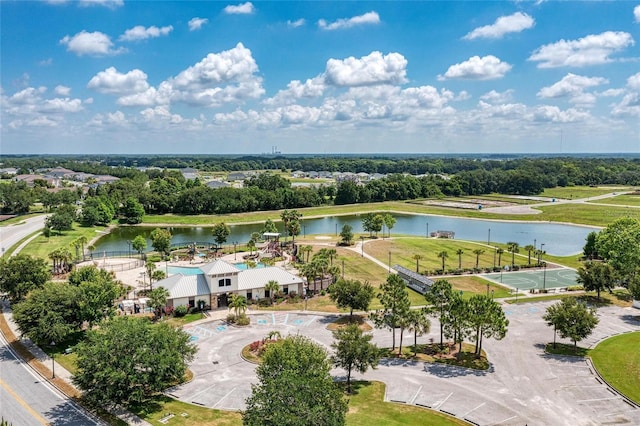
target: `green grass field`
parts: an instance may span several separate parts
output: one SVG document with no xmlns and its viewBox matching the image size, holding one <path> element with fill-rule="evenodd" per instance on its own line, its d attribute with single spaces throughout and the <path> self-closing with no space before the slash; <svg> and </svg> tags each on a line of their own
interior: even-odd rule
<svg viewBox="0 0 640 426">
<path fill-rule="evenodd" d="M 592 360 L 594 365 L 602 377 L 612 386 L 630 399 L 640 404 L 640 350 L 640 332 L 635 332 L 615 336 L 605 340 L 592 349 L 589 354 Z"/>
<path fill-rule="evenodd" d="M 572 186 L 568 187 L 546 188 L 540 196 L 552 198 L 565 199 L 572 199 L 585 198 L 602 195 L 609 193 L 631 190 L 633 188 L 622 186 L 600 186 L 596 187 L 582 186 Z"/>
<path fill-rule="evenodd" d="M 624 194 L 625 195 L 620 195 L 610 198 L 603 200 L 595 200 L 590 202 L 596 203 L 613 204 L 617 205 L 636 206 L 640 206 L 640 195 Z"/>
</svg>

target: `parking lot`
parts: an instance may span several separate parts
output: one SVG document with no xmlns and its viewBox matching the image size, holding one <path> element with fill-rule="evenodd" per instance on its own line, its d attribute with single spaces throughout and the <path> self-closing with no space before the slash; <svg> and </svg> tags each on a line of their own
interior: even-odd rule
<svg viewBox="0 0 640 426">
<path fill-rule="evenodd" d="M 376 370 L 371 370 L 364 375 L 355 374 L 354 379 L 380 380 L 387 384 L 385 400 L 432 408 L 481 425 L 593 425 L 617 423 L 640 424 L 640 409 L 628 403 L 600 380 L 587 360 L 581 358 L 545 355 L 544 344 L 553 340 L 553 331 L 541 318 L 551 301 L 511 306 L 505 304 L 505 311 L 510 322 L 509 331 L 504 341 L 485 340 L 484 347 L 491 362 L 491 368 L 485 372 L 412 361 L 383 360 Z M 328 348 L 334 339 L 325 326 L 337 317 L 330 315 L 295 312 L 269 312 L 251 315 L 252 325 L 243 328 L 227 326 L 220 321 L 204 323 L 187 328 L 200 350 L 190 367 L 194 374 L 193 381 L 170 390 L 170 394 L 187 402 L 218 409 L 242 410 L 251 391 L 251 384 L 256 382 L 255 365 L 244 361 L 241 356 L 242 347 L 263 338 L 272 330 L 277 330 L 284 336 L 288 334 L 303 334 Z M 640 330 L 639 311 L 632 308 L 606 307 L 598 310 L 600 322 L 594 334 L 579 344 L 588 348 L 610 335 Z M 381 346 L 391 346 L 391 332 L 374 329 L 374 342 Z M 420 338 L 419 343 L 439 338 L 437 321 L 432 321 L 431 333 Z M 413 335 L 407 332 L 404 336 L 404 344 L 413 344 Z M 339 378 L 344 378 L 344 371 L 336 369 L 332 373 Z"/>
</svg>

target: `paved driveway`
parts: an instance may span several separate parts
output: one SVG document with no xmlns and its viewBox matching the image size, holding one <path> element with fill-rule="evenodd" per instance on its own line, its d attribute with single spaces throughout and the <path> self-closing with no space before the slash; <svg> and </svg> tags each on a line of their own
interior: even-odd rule
<svg viewBox="0 0 640 426">
<path fill-rule="evenodd" d="M 543 344 L 553 340 L 553 332 L 540 317 L 552 301 L 514 306 L 505 305 L 505 311 L 510 321 L 509 333 L 503 341 L 487 340 L 484 346 L 492 362 L 491 368 L 485 372 L 418 362 L 382 361 L 379 367 L 355 378 L 384 381 L 387 385 L 386 400 L 434 408 L 481 425 L 598 425 L 615 423 L 640 424 L 640 411 L 600 382 L 586 359 L 544 355 Z M 336 317 L 301 313 L 278 312 L 252 315 L 252 326 L 245 328 L 228 327 L 218 320 L 187 328 L 200 349 L 191 367 L 195 376 L 193 381 L 170 390 L 170 394 L 184 401 L 218 409 L 243 410 L 244 402 L 251 392 L 251 384 L 256 382 L 254 365 L 244 361 L 240 355 L 241 348 L 253 341 L 264 338 L 272 329 L 284 334 L 303 334 L 329 348 L 333 338 L 325 325 Z M 610 335 L 640 330 L 640 323 L 635 318 L 640 312 L 631 308 L 606 307 L 598 311 L 600 322 L 594 334 L 580 345 L 591 346 Z M 391 332 L 374 330 L 374 342 L 381 346 L 391 346 Z M 438 323 L 433 321 L 431 334 L 421 337 L 421 341 L 437 338 Z M 404 337 L 405 344 L 412 344 L 413 336 L 407 332 Z M 335 369 L 333 374 L 343 377 L 344 371 Z"/>
</svg>

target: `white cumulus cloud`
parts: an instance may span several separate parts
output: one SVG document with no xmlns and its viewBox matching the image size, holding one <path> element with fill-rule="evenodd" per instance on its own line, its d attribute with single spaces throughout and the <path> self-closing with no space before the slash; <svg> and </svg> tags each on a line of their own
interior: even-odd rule
<svg viewBox="0 0 640 426">
<path fill-rule="evenodd" d="M 121 0 L 80 0 L 79 4 L 82 6 L 103 6 L 112 9 L 123 6 L 125 1 Z"/>
<path fill-rule="evenodd" d="M 498 17 L 493 25 L 488 25 L 477 28 L 465 35 L 463 39 L 471 40 L 481 38 L 501 38 L 506 34 L 520 32 L 524 30 L 532 28 L 535 24 L 535 20 L 526 13 L 517 12 L 511 15 Z"/>
<path fill-rule="evenodd" d="M 510 102 L 512 99 L 514 90 L 509 89 L 503 92 L 499 92 L 492 90 L 484 95 L 480 96 L 480 99 L 490 104 L 498 104 Z"/>
<path fill-rule="evenodd" d="M 568 97 L 572 103 L 587 104 L 591 104 L 595 102 L 595 96 L 589 93 L 584 93 L 585 89 L 605 84 L 609 82 L 606 78 L 598 77 L 586 77 L 569 73 L 559 81 L 550 86 L 542 88 L 536 95 L 541 98 L 557 98 Z"/>
<path fill-rule="evenodd" d="M 377 12 L 372 11 L 361 15 L 349 18 L 342 18 L 330 23 L 323 19 L 318 21 L 318 25 L 321 29 L 328 30 L 332 30 L 345 29 L 361 25 L 380 24 L 380 18 Z"/>
<path fill-rule="evenodd" d="M 252 3 L 251 2 L 248 2 L 237 5 L 228 5 L 224 8 L 224 12 L 228 14 L 251 14 L 253 13 L 255 9 Z"/>
<path fill-rule="evenodd" d="M 208 23 L 208 18 L 203 18 L 195 17 L 190 20 L 189 19 L 188 26 L 190 31 L 193 31 L 201 29 L 204 24 Z"/>
<path fill-rule="evenodd" d="M 173 26 L 158 27 L 154 26 L 146 27 L 139 25 L 127 30 L 119 38 L 119 40 L 124 41 L 133 41 L 149 39 L 167 35 L 173 30 Z"/>
<path fill-rule="evenodd" d="M 60 43 L 67 46 L 67 50 L 79 56 L 87 55 L 98 56 L 114 55 L 123 52 L 123 49 L 114 49 L 114 45 L 109 36 L 100 32 L 88 32 L 84 30 L 72 36 L 66 35 L 62 40 L 61 38 Z"/>
<path fill-rule="evenodd" d="M 65 96 L 67 97 L 69 96 L 71 92 L 71 88 L 65 86 L 59 85 L 55 87 L 54 91 L 57 95 L 61 96 Z"/>
<path fill-rule="evenodd" d="M 627 78 L 627 86 L 632 89 L 640 91 L 640 72 L 639 72 Z"/>
<path fill-rule="evenodd" d="M 578 67 L 607 63 L 614 61 L 609 57 L 613 54 L 622 50 L 627 47 L 634 45 L 633 37 L 628 32 L 620 32 L 608 31 L 600 34 L 586 36 L 577 40 L 561 40 L 557 42 L 545 45 L 535 50 L 528 60 L 538 62 L 538 68 L 552 68 L 565 66 Z"/>
<path fill-rule="evenodd" d="M 481 58 L 477 56 L 470 57 L 467 61 L 452 65 L 448 69 L 444 75 L 438 76 L 438 80 L 456 79 L 479 80 L 488 80 L 502 78 L 513 67 L 509 64 L 492 55 L 488 55 Z"/>
<path fill-rule="evenodd" d="M 87 85 L 87 88 L 95 90 L 101 93 L 120 95 L 129 95 L 133 93 L 138 93 L 143 92 L 149 88 L 147 81 L 147 74 L 137 68 L 126 73 L 119 73 L 115 67 L 111 67 L 93 76 Z"/>
<path fill-rule="evenodd" d="M 635 22 L 640 23 L 640 5 L 639 5 L 635 7 L 633 12 L 634 14 Z"/>
<path fill-rule="evenodd" d="M 390 53 L 383 56 L 381 52 L 375 51 L 368 55 L 360 58 L 350 57 L 342 60 L 336 59 L 329 59 L 326 65 L 325 76 L 327 84 L 344 87 L 345 86 L 362 86 L 380 84 L 401 84 L 406 82 L 406 71 L 407 61 L 404 56 L 398 53 Z"/>
<path fill-rule="evenodd" d="M 306 22 L 304 18 L 300 18 L 300 19 L 294 21 L 288 20 L 286 25 L 292 28 L 297 28 L 303 26 Z"/>
</svg>

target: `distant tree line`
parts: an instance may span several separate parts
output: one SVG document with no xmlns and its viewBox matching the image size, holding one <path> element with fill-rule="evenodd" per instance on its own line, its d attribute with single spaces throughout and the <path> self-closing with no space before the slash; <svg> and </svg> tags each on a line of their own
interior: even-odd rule
<svg viewBox="0 0 640 426">
<path fill-rule="evenodd" d="M 142 214 L 217 214 L 310 207 L 326 204 L 347 204 L 455 196 L 474 196 L 492 193 L 527 195 L 540 194 L 546 187 L 609 184 L 640 185 L 640 161 L 636 159 L 612 158 L 526 158 L 483 161 L 471 158 L 420 158 L 292 157 L 280 158 L 258 157 L 157 157 L 148 158 L 124 157 L 49 158 L 45 157 L 3 157 L 3 166 L 18 167 L 24 172 L 46 167 L 65 167 L 76 171 L 119 176 L 120 180 L 83 192 L 75 187 L 53 193 L 47 191 L 46 184 L 29 187 L 21 182 L 4 182 L 0 187 L 0 212 L 4 214 L 26 213 L 34 202 L 40 202 L 50 212 L 59 206 L 83 200 L 87 213 L 79 215 L 79 221 L 85 225 L 103 224 L 117 218 L 126 223 L 138 223 Z M 293 187 L 290 181 L 275 173 L 264 173 L 247 179 L 243 188 L 208 188 L 200 179 L 186 180 L 180 172 L 168 167 L 188 167 L 204 171 L 261 170 L 268 169 L 315 170 L 384 173 L 386 177 L 361 183 L 347 180 L 334 184 L 319 183 L 308 187 Z M 132 167 L 156 167 L 143 172 Z"/>
</svg>

